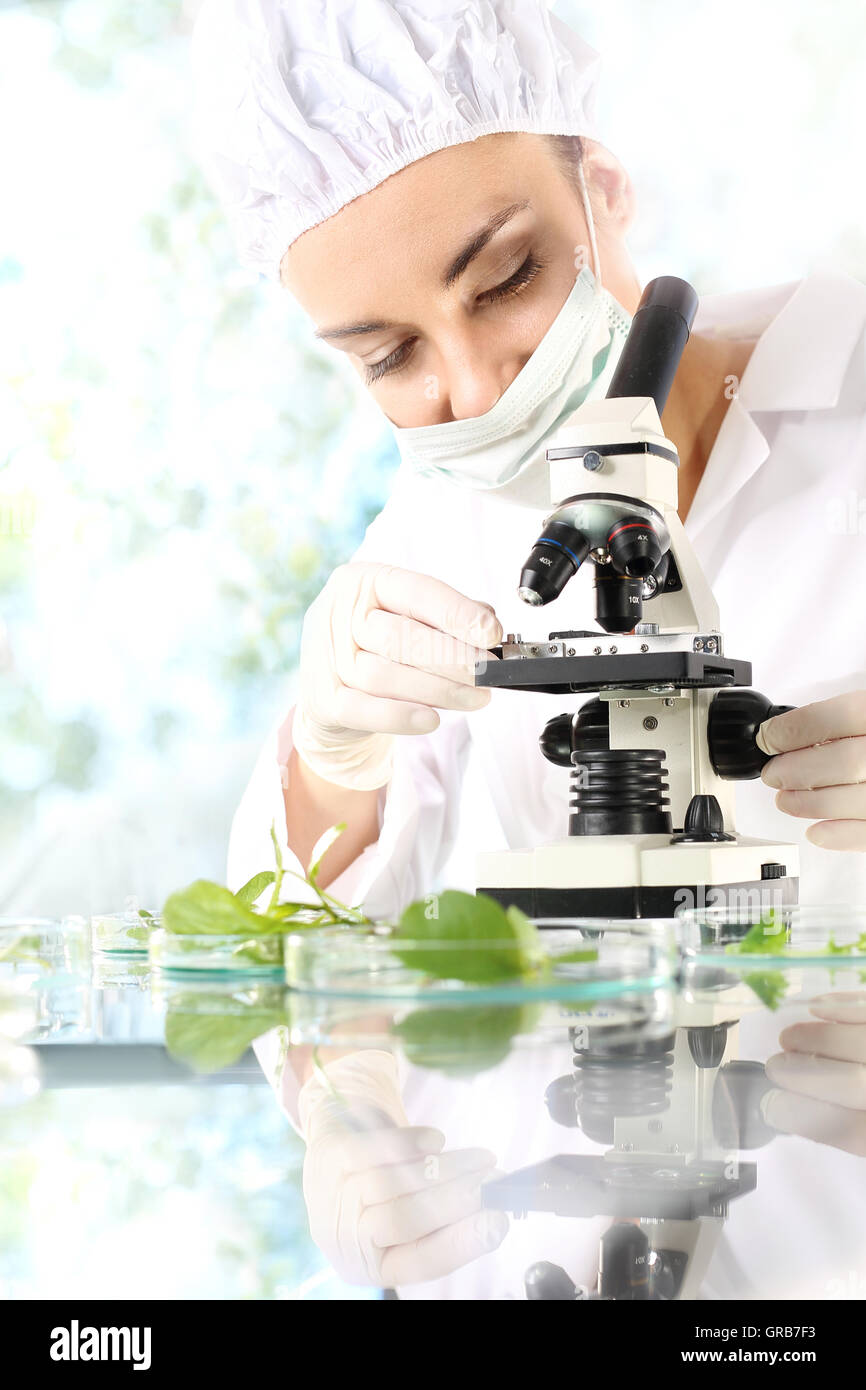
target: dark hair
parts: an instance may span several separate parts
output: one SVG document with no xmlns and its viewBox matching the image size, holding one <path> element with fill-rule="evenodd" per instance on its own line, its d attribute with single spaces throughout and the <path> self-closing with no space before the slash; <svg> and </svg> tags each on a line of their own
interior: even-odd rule
<svg viewBox="0 0 866 1390">
<path fill-rule="evenodd" d="M 579 136 L 557 135 L 551 135 L 547 137 L 553 148 L 555 155 L 567 177 L 577 185 L 579 184 L 579 177 L 583 162 L 584 152 L 583 138 Z"/>
</svg>

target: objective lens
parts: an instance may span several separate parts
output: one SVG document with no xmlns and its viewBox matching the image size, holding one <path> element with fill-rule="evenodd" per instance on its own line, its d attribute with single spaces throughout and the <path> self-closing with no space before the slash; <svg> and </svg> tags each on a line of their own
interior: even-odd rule
<svg viewBox="0 0 866 1390">
<path fill-rule="evenodd" d="M 645 578 L 652 574 L 661 559 L 662 551 L 658 537 L 652 525 L 644 517 L 628 516 L 615 523 L 608 536 L 607 548 L 613 565 L 618 572 L 633 578 Z"/>
<path fill-rule="evenodd" d="M 541 606 L 557 598 L 565 586 L 589 554 L 590 546 L 586 537 L 570 524 L 559 521 L 549 521 L 536 542 L 521 572 L 518 594 L 523 601 L 533 606 Z"/>
<path fill-rule="evenodd" d="M 642 619 L 642 580 L 617 573 L 612 566 L 596 567 L 595 589 L 596 593 L 596 615 L 599 625 L 607 632 L 630 632 Z"/>
</svg>

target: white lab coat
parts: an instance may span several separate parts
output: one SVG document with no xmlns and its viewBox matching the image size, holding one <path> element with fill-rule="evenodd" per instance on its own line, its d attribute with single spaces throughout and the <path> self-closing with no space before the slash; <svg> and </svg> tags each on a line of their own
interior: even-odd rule
<svg viewBox="0 0 866 1390">
<path fill-rule="evenodd" d="M 866 616 L 862 607 L 866 537 L 866 287 L 833 269 L 820 269 L 798 284 L 705 299 L 695 330 L 759 338 L 736 395 L 731 401 L 684 526 L 719 605 L 725 654 L 753 662 L 753 686 L 778 703 L 800 705 L 852 689 L 866 689 Z M 331 887 L 337 898 L 365 903 L 374 915 L 391 915 L 412 899 L 442 886 L 473 888 L 473 856 L 480 849 L 519 848 L 560 838 L 567 830 L 567 773 L 541 759 L 537 737 L 548 717 L 585 699 L 501 690 L 485 709 L 468 716 L 446 713 L 434 734 L 398 739 L 393 780 L 381 797 L 381 835 Z M 527 609 L 516 596 L 516 577 L 549 504 L 541 465 L 501 490 L 477 493 L 400 469 L 387 504 L 369 529 L 357 556 L 429 573 L 494 606 L 504 628 L 530 637 L 594 624 L 592 589 L 582 574 L 542 613 Z M 866 1247 L 861 1223 L 851 1221 L 849 1180 L 866 1178 L 861 1161 L 800 1140 L 768 1150 L 760 1181 L 812 1205 L 816 1241 L 859 1229 L 857 1251 L 837 1258 L 866 1275 Z M 773 792 L 759 780 L 736 785 L 737 831 L 799 844 L 801 862 L 800 901 L 866 903 L 866 854 L 827 852 L 805 841 L 807 823 L 776 810 Z M 235 818 L 229 856 L 229 883 L 235 886 L 270 862 L 270 823 L 284 830 L 280 766 L 288 758 L 290 722 L 269 738 Z M 416 1100 L 407 1092 L 410 1117 L 443 1125 L 450 1143 L 483 1143 L 477 1106 L 483 1096 L 494 1106 L 496 1072 L 480 1078 L 476 1102 L 460 1112 L 477 1120 L 455 1135 L 437 1110 L 435 1077 L 418 1077 Z M 490 1256 L 451 1280 L 423 1287 L 427 1297 L 521 1297 L 520 1284 L 483 1288 L 484 1272 L 502 1264 Z M 732 1253 L 728 1266 L 748 1268 L 754 1252 L 746 1234 L 746 1248 Z M 770 1034 L 742 1054 L 765 1057 L 777 1049 Z M 551 1152 L 549 1134 L 538 1136 L 526 1148 Z M 439 1098 L 450 1105 L 455 1088 L 439 1084 Z M 514 1091 L 500 1100 L 514 1114 Z M 765 1172 L 782 1162 L 784 1178 Z M 851 1170 L 842 1193 L 839 1169 Z"/>
</svg>

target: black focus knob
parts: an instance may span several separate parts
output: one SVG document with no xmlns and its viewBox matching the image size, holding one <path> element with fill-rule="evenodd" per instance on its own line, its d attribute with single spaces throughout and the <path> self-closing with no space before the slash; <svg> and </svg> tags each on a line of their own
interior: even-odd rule
<svg viewBox="0 0 866 1390">
<path fill-rule="evenodd" d="M 762 1099 L 773 1087 L 761 1062 L 739 1059 L 728 1063 L 719 1072 L 713 1094 L 712 1111 L 713 1126 L 718 1143 L 727 1149 L 752 1149 L 761 1147 L 775 1137 L 775 1132 L 763 1118 Z"/>
<path fill-rule="evenodd" d="M 539 746 L 545 758 L 554 764 L 565 767 L 571 767 L 572 735 L 572 725 L 573 717 L 569 712 L 554 717 L 547 722 L 539 738 Z"/>
<path fill-rule="evenodd" d="M 661 558 L 662 548 L 658 537 L 651 523 L 645 518 L 637 516 L 628 516 L 616 522 L 609 532 L 607 543 L 607 549 L 614 568 L 621 573 L 634 578 L 646 578 L 654 572 Z"/>
<path fill-rule="evenodd" d="M 683 831 L 672 838 L 671 844 L 684 844 L 710 842 L 732 841 L 735 837 L 731 834 L 725 832 L 723 815 L 717 798 L 710 794 L 695 794 L 690 800 L 685 814 Z"/>
<path fill-rule="evenodd" d="M 528 1268 L 524 1278 L 524 1285 L 528 1301 L 576 1301 L 578 1297 L 578 1288 L 561 1267 L 546 1261 L 541 1261 Z"/>
<path fill-rule="evenodd" d="M 720 691 L 710 704 L 707 732 L 710 761 L 717 775 L 726 780 L 744 780 L 757 778 L 770 757 L 758 747 L 755 740 L 760 724 L 772 717 L 790 711 L 794 706 L 774 705 L 767 697 L 752 689 L 733 689 Z"/>
</svg>

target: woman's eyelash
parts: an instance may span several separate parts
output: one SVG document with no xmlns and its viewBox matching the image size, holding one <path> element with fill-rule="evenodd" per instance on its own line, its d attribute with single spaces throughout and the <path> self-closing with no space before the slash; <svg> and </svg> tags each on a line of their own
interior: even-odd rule
<svg viewBox="0 0 866 1390">
<path fill-rule="evenodd" d="M 544 267 L 544 263 L 537 258 L 531 251 L 522 264 L 507 280 L 478 296 L 481 301 L 488 303 L 497 301 L 519 292 L 529 284 Z M 417 338 L 409 338 L 379 362 L 365 365 L 365 380 L 367 385 L 372 385 L 386 375 L 395 373 L 407 365 Z"/>
<path fill-rule="evenodd" d="M 398 371 L 407 363 L 417 338 L 410 338 L 400 345 L 383 359 L 375 363 L 365 365 L 365 380 L 367 385 L 371 385 L 385 375 Z"/>
<path fill-rule="evenodd" d="M 484 302 L 490 302 L 504 298 L 525 288 L 536 276 L 543 267 L 543 263 L 536 257 L 534 253 L 530 252 L 522 264 L 505 282 L 477 296 Z"/>
</svg>

